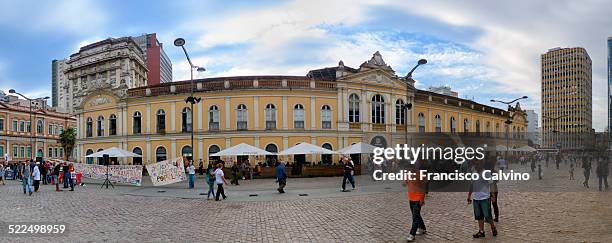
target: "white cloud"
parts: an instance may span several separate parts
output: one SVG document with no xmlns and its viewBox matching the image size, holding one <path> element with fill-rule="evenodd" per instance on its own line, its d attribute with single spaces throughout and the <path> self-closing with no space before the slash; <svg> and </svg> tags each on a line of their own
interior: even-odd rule
<svg viewBox="0 0 612 243">
<path fill-rule="evenodd" d="M 99 3 L 92 0 L 72 1 L 67 0 L 49 1 L 40 1 L 34 2 L 14 0 L 3 1 L 0 5 L 0 26 L 4 25 L 10 28 L 16 28 L 27 31 L 46 32 L 53 32 L 58 31 L 75 34 L 87 34 L 96 32 L 108 21 L 108 17 L 104 9 Z"/>
<path fill-rule="evenodd" d="M 348 1 L 311 1 L 295 0 L 270 7 L 256 7 L 221 15 L 202 15 L 177 29 L 181 32 L 196 34 L 197 44 L 190 47 L 197 53 L 218 50 L 228 46 L 239 46 L 239 51 L 220 51 L 212 57 L 208 54 L 202 62 L 211 67 L 204 75 L 209 76 L 274 74 L 304 75 L 309 69 L 335 65 L 341 58 L 347 65 L 356 67 L 378 50 L 399 75 L 403 75 L 420 58 L 428 58 L 429 64 L 415 73 L 415 78 L 441 77 L 440 84 L 449 83 L 463 95 L 502 96 L 528 95 L 530 99 L 521 103 L 524 108 L 540 110 L 540 55 L 553 47 L 583 46 L 587 49 L 593 61 L 593 102 L 594 127 L 601 131 L 606 122 L 605 101 L 606 81 L 605 38 L 612 34 L 609 29 L 612 24 L 612 19 L 607 17 L 612 6 L 612 1 L 573 1 L 569 0 L 549 2 L 525 0 L 503 2 L 495 1 L 368 1 L 364 2 Z M 454 43 L 446 44 L 439 42 L 421 46 L 418 52 L 410 50 L 417 44 L 409 38 L 387 38 L 398 30 L 409 34 L 412 24 L 424 24 L 428 23 L 407 23 L 404 29 L 389 29 L 382 32 L 369 30 L 366 22 L 382 17 L 367 11 L 380 6 L 429 19 L 452 27 L 474 30 L 478 34 L 462 47 Z M 175 61 L 175 77 L 188 78 L 187 64 Z M 488 83 L 469 83 L 465 80 L 492 81 Z M 438 35 L 437 38 L 446 39 L 451 37 Z M 341 33 L 348 30 L 352 33 Z"/>
<path fill-rule="evenodd" d="M 473 43 L 467 43 L 473 48 L 483 52 L 483 62 L 500 72 L 493 80 L 502 88 L 501 92 L 522 93 L 527 94 L 539 103 L 540 96 L 540 55 L 550 48 L 557 47 L 581 46 L 586 48 L 593 61 L 593 101 L 598 103 L 593 104 L 594 126 L 597 130 L 603 130 L 607 119 L 605 110 L 607 85 L 605 77 L 606 70 L 605 39 L 612 34 L 609 28 L 612 24 L 612 19 L 607 17 L 612 6 L 611 1 L 573 1 L 569 0 L 548 2 L 525 0 L 517 1 L 419 1 L 401 2 L 398 7 L 412 14 L 424 16 L 455 26 L 475 28 L 482 31 L 482 35 Z M 536 104 L 536 109 L 541 108 Z"/>
</svg>

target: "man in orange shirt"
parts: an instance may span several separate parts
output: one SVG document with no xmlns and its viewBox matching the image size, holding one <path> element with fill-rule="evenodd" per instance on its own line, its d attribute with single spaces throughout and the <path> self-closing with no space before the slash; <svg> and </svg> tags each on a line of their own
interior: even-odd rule
<svg viewBox="0 0 612 243">
<path fill-rule="evenodd" d="M 420 178 L 420 172 L 416 165 L 410 165 L 409 170 L 415 174 L 413 180 L 407 179 L 406 184 L 408 188 L 408 196 L 410 207 L 412 214 L 412 227 L 409 235 L 407 238 L 408 241 L 412 241 L 415 239 L 415 235 L 426 234 L 426 228 L 423 219 L 421 215 L 421 209 L 424 204 L 425 194 L 425 183 Z"/>
</svg>

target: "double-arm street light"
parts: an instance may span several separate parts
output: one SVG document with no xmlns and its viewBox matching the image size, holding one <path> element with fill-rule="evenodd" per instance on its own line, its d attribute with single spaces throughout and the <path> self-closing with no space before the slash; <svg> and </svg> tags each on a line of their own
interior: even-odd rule
<svg viewBox="0 0 612 243">
<path fill-rule="evenodd" d="M 195 159 L 194 148 L 194 130 L 193 126 L 194 120 L 194 104 L 201 102 L 201 97 L 194 97 L 194 86 L 193 71 L 194 69 L 199 72 L 204 72 L 205 68 L 194 65 L 191 60 L 184 46 L 186 41 L 182 38 L 177 38 L 174 42 L 174 46 L 181 47 L 185 55 L 190 66 L 190 96 L 185 99 L 185 102 L 191 104 L 190 114 L 191 112 L 191 123 L 189 128 L 191 133 L 191 155 L 192 161 L 189 163 L 194 163 Z"/>
<path fill-rule="evenodd" d="M 47 96 L 39 98 L 32 99 L 18 92 L 13 89 L 10 89 L 9 92 L 11 94 L 16 94 L 22 97 L 28 101 L 29 103 L 29 124 L 30 130 L 29 128 L 30 138 L 30 156 L 31 160 L 34 156 L 34 146 L 33 142 L 34 138 L 33 133 L 34 135 L 34 127 L 33 129 L 34 123 L 32 119 L 33 112 L 32 111 L 32 102 L 35 101 L 45 100 L 51 98 Z M 26 129 L 27 131 L 27 127 L 26 125 Z"/>
<path fill-rule="evenodd" d="M 490 101 L 495 103 L 496 102 L 500 103 L 505 104 L 508 106 L 508 117 L 505 123 L 507 127 L 506 138 L 507 145 L 506 148 L 506 152 L 505 156 L 507 160 L 508 159 L 509 147 L 509 140 L 510 126 L 513 122 L 513 116 L 514 112 L 512 111 L 513 109 L 511 106 L 513 103 L 523 99 L 527 99 L 529 97 L 527 96 L 523 96 L 510 101 L 504 101 L 492 99 Z"/>
<path fill-rule="evenodd" d="M 407 74 L 404 79 L 406 82 L 406 101 L 402 107 L 404 111 L 404 115 L 405 119 L 404 123 L 405 129 L 405 143 L 408 144 L 408 115 L 409 109 L 410 111 L 412 107 L 412 103 L 408 103 L 409 99 L 410 92 L 412 89 L 412 85 L 410 81 L 412 80 L 412 75 L 415 70 L 421 65 L 423 65 L 427 63 L 427 59 L 420 59 L 417 63 Z"/>
</svg>

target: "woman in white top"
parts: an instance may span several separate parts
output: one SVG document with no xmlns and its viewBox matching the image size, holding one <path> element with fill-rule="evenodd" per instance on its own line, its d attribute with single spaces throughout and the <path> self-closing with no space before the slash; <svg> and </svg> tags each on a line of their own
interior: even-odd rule
<svg viewBox="0 0 612 243">
<path fill-rule="evenodd" d="M 224 192 L 223 184 L 227 184 L 227 182 L 225 178 L 224 177 L 223 167 L 223 163 L 218 163 L 217 166 L 218 168 L 214 171 L 215 177 L 215 182 L 218 186 L 215 199 L 217 201 L 221 200 L 220 199 L 220 194 L 225 200 L 227 197 Z"/>
</svg>

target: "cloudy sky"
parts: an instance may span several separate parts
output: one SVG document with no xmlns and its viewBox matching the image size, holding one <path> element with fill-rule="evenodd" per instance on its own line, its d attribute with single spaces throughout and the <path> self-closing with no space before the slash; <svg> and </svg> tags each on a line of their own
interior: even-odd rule
<svg viewBox="0 0 612 243">
<path fill-rule="evenodd" d="M 267 74 L 305 75 L 309 69 L 334 66 L 342 59 L 347 66 L 357 67 L 378 50 L 399 75 L 403 75 L 420 58 L 425 58 L 430 62 L 414 73 L 418 88 L 426 88 L 431 85 L 449 85 L 462 96 L 488 105 L 490 99 L 509 99 L 525 95 L 530 97 L 522 106 L 529 109 L 540 110 L 540 55 L 553 47 L 585 47 L 593 60 L 593 101 L 594 127 L 601 132 L 607 121 L 606 91 L 607 69 L 606 38 L 612 35 L 611 0 L 562 0 L 550 1 L 528 0 L 500 1 L 336 1 L 332 0 L 258 1 L 218 1 L 45 1 L 33 3 L 17 0 L 1 0 L 0 5 L 0 30 L 3 42 L 0 46 L 0 90 L 15 88 L 31 96 L 51 95 L 51 61 L 68 57 L 82 45 L 106 38 L 156 32 L 173 64 L 175 81 L 188 78 L 188 66 L 181 51 L 171 44 L 176 37 L 187 39 L 187 47 L 196 65 L 208 68 L 200 77 Z"/>
</svg>

